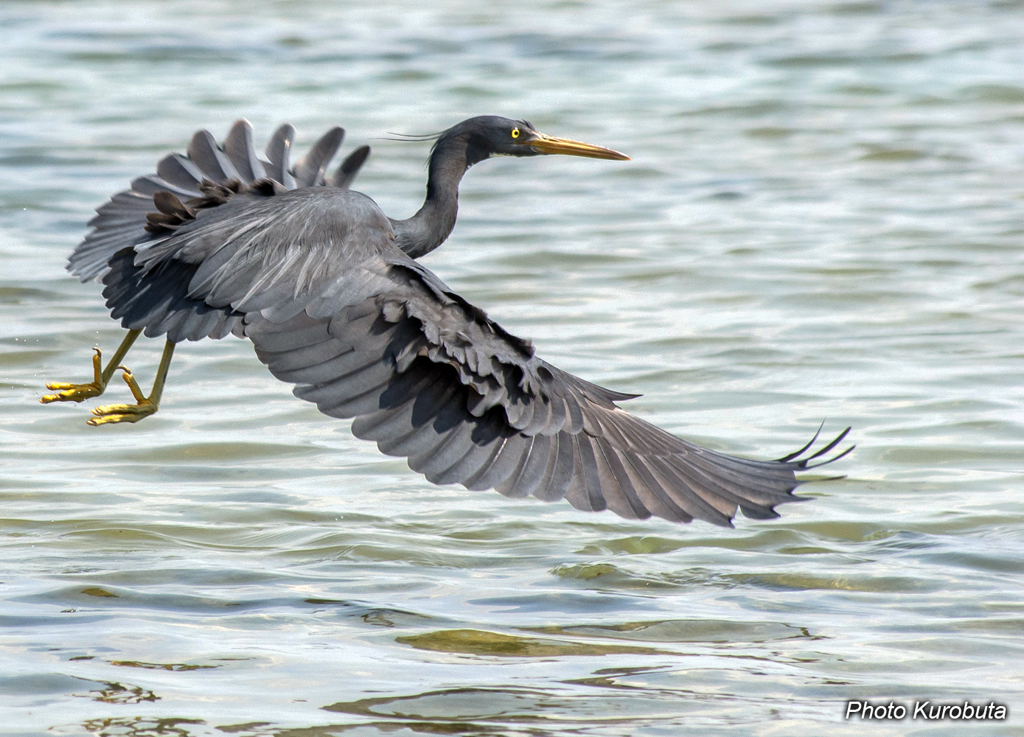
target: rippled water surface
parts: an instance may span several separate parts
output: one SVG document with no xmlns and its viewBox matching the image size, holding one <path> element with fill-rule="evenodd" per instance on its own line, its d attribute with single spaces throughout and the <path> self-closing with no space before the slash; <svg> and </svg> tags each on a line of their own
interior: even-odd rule
<svg viewBox="0 0 1024 737">
<path fill-rule="evenodd" d="M 321 3 L 208 2 L 4 3 L 0 9 L 0 700 L 10 734 L 201 735 L 619 735 L 1024 734 L 1024 502 L 1024 4 L 955 2 Z M 98 284 L 79 284 L 62 269 L 94 208 L 204 126 L 221 138 L 237 117 L 249 118 L 261 143 L 281 121 L 297 125 L 300 150 L 334 123 L 375 151 L 356 185 L 398 218 L 412 214 L 422 197 L 427 144 L 386 140 L 387 132 L 428 133 L 480 112 L 528 118 L 540 129 L 630 153 L 632 162 L 497 159 L 474 168 L 463 181 L 461 218 L 451 241 L 425 260 L 448 283 L 562 367 L 617 390 L 643 392 L 631 411 L 698 442 L 737 454 L 775 458 L 805 443 L 823 418 L 830 433 L 852 424 L 857 451 L 829 469 L 847 476 L 803 487 L 814 501 L 784 507 L 777 521 L 737 520 L 737 530 L 643 522 L 431 484 L 292 396 L 237 338 L 179 347 L 160 414 L 134 426 L 86 427 L 90 403 L 40 406 L 45 380 L 86 380 L 93 345 L 112 351 L 123 333 L 105 312 Z M 992 723 L 843 721 L 847 699 L 1007 704 L 1010 718 Z M 159 358 L 160 342 L 142 340 L 127 361 L 147 385 Z"/>
</svg>

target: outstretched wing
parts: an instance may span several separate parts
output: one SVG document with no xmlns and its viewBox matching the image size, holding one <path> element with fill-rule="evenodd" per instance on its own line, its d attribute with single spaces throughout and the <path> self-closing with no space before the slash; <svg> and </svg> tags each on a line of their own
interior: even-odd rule
<svg viewBox="0 0 1024 737">
<path fill-rule="evenodd" d="M 347 190 L 371 151 L 367 145 L 353 151 L 330 178 L 325 178 L 325 170 L 340 146 L 344 136 L 343 128 L 333 127 L 317 141 L 306 155 L 292 166 L 289 159 L 295 128 L 287 124 L 280 127 L 267 145 L 264 158 L 259 157 L 254 147 L 252 126 L 245 120 L 238 120 L 220 147 L 209 132 L 202 130 L 195 133 L 185 155 L 170 154 L 159 162 L 156 173 L 135 179 L 130 189 L 113 195 L 90 222 L 91 231 L 70 257 L 67 269 L 84 282 L 104 275 L 115 254 L 123 248 L 141 244 L 159 237 L 151 228 L 147 229 L 147 215 L 166 210 L 153 197 L 159 193 L 170 193 L 180 202 L 207 197 L 202 183 L 251 185 L 262 180 L 271 181 L 284 190 L 324 185 Z"/>
<path fill-rule="evenodd" d="M 625 518 L 642 519 L 653 515 L 681 523 L 699 519 L 729 527 L 737 509 L 754 519 L 776 518 L 775 505 L 800 499 L 791 493 L 799 483 L 794 473 L 837 446 L 846 432 L 805 460 L 798 453 L 778 461 L 752 461 L 714 452 L 676 437 L 619 409 L 615 402 L 632 397 L 592 385 L 537 358 L 528 343 L 508 334 L 479 310 L 452 293 L 432 274 L 412 261 L 389 266 L 389 288 L 329 314 L 309 309 L 279 323 L 254 312 L 246 315 L 244 333 L 254 342 L 258 356 L 278 379 L 298 384 L 294 393 L 333 417 L 355 418 L 351 430 L 360 438 L 376 441 L 382 453 L 406 457 L 410 467 L 437 485 L 459 483 L 473 490 L 492 488 L 509 497 L 533 496 L 550 502 L 564 497 L 577 509 L 596 511 L 610 509 Z"/>
</svg>

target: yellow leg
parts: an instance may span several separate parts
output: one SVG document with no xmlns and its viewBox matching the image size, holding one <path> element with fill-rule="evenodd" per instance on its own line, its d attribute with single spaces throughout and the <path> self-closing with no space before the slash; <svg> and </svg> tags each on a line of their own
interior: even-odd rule
<svg viewBox="0 0 1024 737">
<path fill-rule="evenodd" d="M 86 399 L 102 395 L 110 379 L 141 332 L 141 330 L 130 330 L 105 369 L 101 370 L 102 360 L 102 354 L 100 348 L 94 348 L 95 353 L 93 359 L 94 382 L 82 384 L 59 382 L 51 382 L 46 384 L 47 389 L 59 392 L 41 397 L 40 402 L 45 404 L 57 401 L 71 401 L 80 402 Z"/>
<path fill-rule="evenodd" d="M 91 410 L 95 416 L 86 423 L 95 426 L 109 423 L 128 422 L 134 423 L 157 411 L 175 346 L 171 341 L 166 341 L 163 353 L 151 393 L 148 397 L 144 396 L 131 371 L 127 367 L 119 366 L 123 373 L 123 377 L 138 404 L 114 404 L 101 406 Z"/>
</svg>

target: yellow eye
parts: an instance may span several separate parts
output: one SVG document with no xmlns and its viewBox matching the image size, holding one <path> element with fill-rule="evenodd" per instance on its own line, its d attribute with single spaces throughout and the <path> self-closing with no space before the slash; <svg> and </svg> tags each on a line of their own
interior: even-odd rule
<svg viewBox="0 0 1024 737">
<path fill-rule="evenodd" d="M 520 134 L 520 130 L 517 127 L 512 129 L 511 133 L 511 137 L 514 139 L 518 138 Z"/>
</svg>

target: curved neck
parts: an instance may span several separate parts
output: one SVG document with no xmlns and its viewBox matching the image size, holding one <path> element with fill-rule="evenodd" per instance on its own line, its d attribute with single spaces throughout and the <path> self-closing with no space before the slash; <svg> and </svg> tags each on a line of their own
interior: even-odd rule
<svg viewBox="0 0 1024 737">
<path fill-rule="evenodd" d="M 391 220 L 398 246 L 411 258 L 418 258 L 434 250 L 444 242 L 453 230 L 457 217 L 459 184 L 467 169 L 475 162 L 467 155 L 468 143 L 464 136 L 443 137 L 436 143 L 429 160 L 425 202 L 416 214 L 405 220 Z"/>
</svg>

